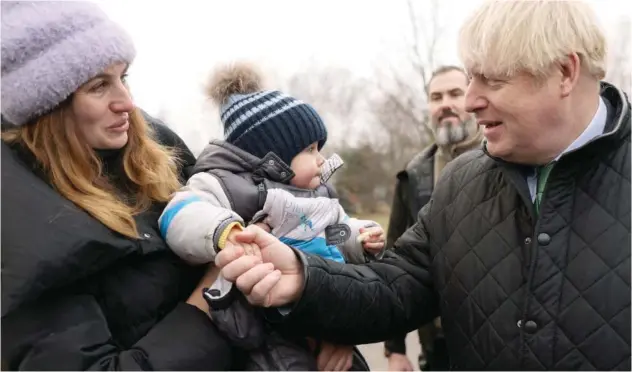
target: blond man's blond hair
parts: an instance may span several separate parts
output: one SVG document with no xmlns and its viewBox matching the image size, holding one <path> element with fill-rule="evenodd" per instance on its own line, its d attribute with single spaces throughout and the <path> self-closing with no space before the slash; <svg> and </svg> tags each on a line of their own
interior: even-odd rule
<svg viewBox="0 0 632 372">
<path fill-rule="evenodd" d="M 496 77 L 510 77 L 519 72 L 525 72 L 537 77 L 547 76 L 553 64 L 576 52 L 580 57 L 582 68 L 597 79 L 603 79 L 606 72 L 606 59 L 607 49 L 606 38 L 594 12 L 589 5 L 581 1 L 537 0 L 488 0 L 470 16 L 466 20 L 460 30 L 458 47 L 461 60 L 469 71 Z"/>
</svg>

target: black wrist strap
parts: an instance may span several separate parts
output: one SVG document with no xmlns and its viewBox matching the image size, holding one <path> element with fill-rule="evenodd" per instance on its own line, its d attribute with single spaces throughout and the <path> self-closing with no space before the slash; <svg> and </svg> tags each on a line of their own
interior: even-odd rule
<svg viewBox="0 0 632 372">
<path fill-rule="evenodd" d="M 228 308 L 232 303 L 235 297 L 234 292 L 234 287 L 233 283 L 226 280 L 220 274 L 211 287 L 203 289 L 203 296 L 211 310 L 222 310 Z"/>
</svg>

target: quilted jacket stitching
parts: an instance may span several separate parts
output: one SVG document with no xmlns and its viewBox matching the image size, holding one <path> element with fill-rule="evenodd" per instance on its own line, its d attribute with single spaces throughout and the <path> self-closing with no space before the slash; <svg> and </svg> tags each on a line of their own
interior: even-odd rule
<svg viewBox="0 0 632 372">
<path fill-rule="evenodd" d="M 574 345 L 568 353 L 558 358 L 554 358 L 553 360 L 561 360 L 574 349 L 576 349 L 583 354 L 585 354 L 577 348 L 584 342 L 589 339 L 591 335 L 603 328 L 604 326 L 608 326 L 612 330 L 620 337 L 622 342 L 627 343 L 609 323 L 594 307 L 587 299 L 583 298 L 582 293 L 589 290 L 593 286 L 599 282 L 605 275 L 600 276 L 598 279 L 583 291 L 579 290 L 568 278 L 566 274 L 566 270 L 563 271 L 558 268 L 559 271 L 553 275 L 559 275 L 561 271 L 563 274 L 563 280 L 566 280 L 578 293 L 578 297 L 557 313 L 560 314 L 581 299 L 587 305 L 600 317 L 603 323 L 597 327 L 583 338 L 585 339 L 578 345 L 573 343 Z M 544 306 L 536 300 L 541 308 L 551 316 L 553 322 L 556 318 L 552 316 L 545 306 Z M 616 318 L 614 317 L 627 309 L 627 307 L 623 308 L 610 319 Z M 566 333 L 566 331 L 558 325 L 557 330 Z M 557 267 L 557 266 L 553 260 L 550 261 Z M 586 355 L 583 356 L 588 360 L 589 360 Z M 544 325 L 550 324 L 550 321 Z M 533 290 L 537 292 L 537 288 Z M 544 284 L 547 281 L 543 281 Z"/>
<path fill-rule="evenodd" d="M 484 360 L 478 352 L 474 347 L 471 339 L 476 337 L 486 322 L 489 322 L 489 318 L 493 313 L 488 316 L 484 312 L 481 307 L 472 296 L 472 294 L 477 286 L 481 284 L 482 280 L 483 279 L 479 280 L 475 287 L 471 291 L 466 291 L 461 281 L 456 275 L 452 275 L 450 279 L 454 279 L 461 287 L 461 288 L 467 295 L 461 303 L 459 304 L 455 313 L 458 313 L 462 307 L 468 300 L 477 307 L 480 312 L 485 315 L 485 319 L 481 325 L 474 331 L 471 338 L 467 340 L 468 344 L 472 345 L 472 349 L 484 362 Z M 462 329 L 458 322 L 455 322 L 454 325 L 460 328 L 464 335 L 469 333 Z M 498 333 L 490 322 L 491 329 L 498 335 Z M 511 301 L 513 304 L 513 299 L 509 296 L 505 301 Z M 457 262 L 454 267 L 458 266 L 458 262 L 461 262 L 464 257 L 468 255 L 463 255 L 463 258 Z M 456 232 L 461 233 L 455 230 Z M 508 257 L 509 255 L 504 256 Z"/>
<path fill-rule="evenodd" d="M 463 196 L 467 198 L 469 202 L 473 203 L 472 199 L 465 190 L 460 190 L 462 191 L 458 192 L 456 197 L 451 200 L 454 200 L 450 203 L 444 208 L 438 212 L 436 213 L 444 212 L 444 210 L 450 206 L 457 200 L 459 196 Z M 446 214 L 444 214 L 450 221 L 455 227 L 454 232 L 458 232 L 464 242 L 465 240 L 462 235 L 459 228 L 460 222 L 468 218 L 473 212 L 472 210 L 472 212 L 465 214 L 461 220 L 456 224 L 454 224 L 453 220 Z M 586 243 L 582 237 L 574 231 L 573 227 L 568 222 L 568 220 L 558 213 L 557 215 L 563 219 L 566 223 L 562 228 L 562 229 L 566 228 L 570 228 L 572 233 L 575 233 L 580 240 L 590 249 L 590 244 L 586 244 Z M 507 244 L 504 238 L 498 233 L 494 230 L 496 226 L 500 224 L 505 220 L 510 217 L 511 217 L 511 212 L 504 220 L 492 225 L 488 228 L 488 230 L 483 236 L 481 239 L 483 238 L 492 231 L 496 232 L 496 233 L 501 239 L 506 244 Z M 541 304 L 539 300 L 536 297 L 535 300 L 538 303 L 539 307 L 547 313 L 551 319 L 551 321 L 547 322 L 546 325 L 550 324 L 550 322 L 557 318 L 553 316 L 552 317 L 551 311 Z M 551 262 L 558 270 L 555 274 L 552 275 L 552 277 L 556 275 L 560 275 L 560 273 L 565 271 L 561 270 L 559 266 L 557 265 L 553 259 L 554 258 L 550 256 L 546 250 L 542 250 L 549 258 Z M 473 299 L 471 295 L 468 294 L 468 295 L 459 306 L 459 310 L 467 300 L 471 300 L 484 315 L 484 313 L 481 309 L 479 304 Z M 469 182 L 473 182 L 473 181 L 481 176 L 482 176 L 491 171 L 494 171 L 498 169 L 494 168 L 490 168 L 492 169 L 483 170 L 485 171 L 476 174 L 473 178 L 469 180 Z M 493 199 L 493 196 L 489 198 L 478 203 L 475 210 L 479 213 L 479 217 L 483 217 L 482 216 L 479 210 L 477 209 L 486 201 Z M 474 253 L 475 257 L 479 260 L 480 264 L 484 267 L 486 267 L 478 255 L 473 249 L 471 252 Z M 466 258 L 467 254 L 465 254 L 456 262 L 452 268 L 452 269 L 457 266 L 462 260 Z M 514 252 L 510 250 L 501 260 L 499 260 L 497 264 L 499 263 Z M 475 335 L 477 334 L 485 323 L 485 322 L 489 322 L 488 317 L 484 323 L 476 330 Z M 527 292 L 533 292 L 537 291 L 542 284 L 541 284 L 529 291 Z M 566 280 L 566 276 L 564 275 L 563 274 L 560 280 L 561 281 L 561 285 L 563 285 L 563 281 Z M 539 356 L 536 355 L 538 354 L 533 353 L 534 357 L 538 359 L 538 362 L 542 363 Z M 603 208 L 599 202 L 595 200 L 591 197 L 592 201 L 598 205 Z M 473 244 L 468 244 L 471 248 L 480 242 L 480 238 L 479 241 Z M 577 293 L 582 293 L 570 282 L 569 283 L 579 292 Z M 562 359 L 564 358 L 558 359 L 555 355 L 553 359 L 554 360 L 558 361 Z M 497 333 L 498 332 L 494 329 L 493 324 L 490 323 L 491 328 Z M 505 293 L 504 289 L 500 286 L 499 285 L 499 289 L 504 293 Z M 506 297 L 513 302 L 515 304 L 512 299 L 510 295 Z M 536 258 L 539 256 L 535 255 L 536 256 L 534 262 L 538 262 L 540 261 Z M 509 184 L 505 184 L 501 189 L 501 190 L 505 187 L 509 186 Z M 597 279 L 595 283 L 597 283 L 602 277 L 603 279 L 603 274 L 599 279 Z M 498 281 L 491 275 L 494 280 L 498 285 Z M 613 217 L 617 223 L 621 223 L 617 219 Z M 593 306 L 589 304 L 594 311 L 596 312 L 596 311 Z M 596 331 L 597 331 L 603 327 L 603 324 L 600 328 L 599 326 Z M 600 316 L 605 323 L 606 324 L 605 320 L 600 314 Z M 459 283 L 460 281 L 457 276 L 455 277 Z M 483 276 L 479 282 L 479 284 L 484 278 Z M 546 279 L 541 282 L 546 283 Z M 584 302 L 588 303 L 588 301 L 584 299 Z M 606 228 L 604 232 L 608 230 L 608 228 Z M 537 249 L 538 252 L 542 249 Z M 579 190 L 583 191 L 584 190 L 578 189 L 575 190 Z M 461 287 L 464 288 L 462 284 L 461 283 Z M 525 311 L 527 308 L 529 307 L 525 307 Z M 560 331 L 561 329 L 557 330 L 555 331 Z M 461 331 L 464 332 L 463 328 Z M 481 355 L 476 352 L 479 356 Z M 533 297 L 533 295 L 535 294 L 531 293 Z M 468 342 L 471 344 L 471 341 Z M 610 212 L 608 211 L 606 210 L 606 212 Z M 608 167 L 611 169 L 613 168 Z M 585 337 L 588 338 L 589 336 Z M 448 262 L 447 259 L 446 262 Z M 459 169 L 461 168 L 460 166 Z M 566 261 L 569 262 L 571 261 Z M 573 348 L 574 349 L 577 347 Z"/>
<path fill-rule="evenodd" d="M 563 271 L 558 265 L 553 258 L 547 253 L 546 249 L 542 250 L 549 258 L 558 271 L 549 278 L 542 280 L 541 284 L 533 289 L 532 292 L 535 292 L 551 278 L 562 273 L 560 292 L 560 298 L 562 294 L 561 291 L 565 280 L 578 292 L 578 298 L 571 302 L 563 309 L 559 309 L 558 315 L 572 305 L 581 298 L 584 304 L 590 307 L 601 319 L 604 322 L 587 335 L 582 342 L 586 342 L 591 335 L 601 330 L 604 326 L 608 326 L 615 334 L 620 337 L 622 342 L 627 343 L 619 334 L 588 300 L 583 298 L 582 294 L 598 283 L 606 275 L 614 271 L 591 247 L 591 243 L 586 242 L 579 232 L 577 232 L 570 222 L 557 212 L 556 215 L 563 219 L 565 223 L 564 228 L 568 227 L 573 234 L 582 241 L 582 243 L 596 255 L 604 265 L 610 269 L 601 275 L 589 286 L 583 290 L 579 290 L 569 279 L 566 270 L 567 264 Z M 601 202 L 597 201 L 588 193 L 580 188 L 573 189 L 581 192 L 587 197 L 597 206 L 601 208 L 613 218 L 614 223 L 603 230 L 602 234 L 607 232 L 610 228 L 616 224 L 621 224 L 619 220 L 615 217 L 611 211 L 607 211 Z M 553 355 L 553 360 L 557 362 L 561 360 L 574 350 L 576 350 L 582 354 L 586 361 L 590 360 L 579 348 L 580 345 L 574 345 L 567 353 L 560 357 Z M 549 324 L 557 318 L 552 316 L 547 307 L 542 305 L 536 297 L 535 299 L 540 308 L 550 316 L 552 320 L 546 323 L 545 326 Z M 567 332 L 560 327 L 556 327 L 554 336 L 557 340 L 557 332 L 561 331 L 565 333 Z M 626 310 L 626 306 L 616 314 L 618 315 L 621 311 Z M 564 261 L 569 264 L 573 259 Z M 553 346 L 553 353 L 555 353 L 556 348 Z M 619 172 L 615 172 L 622 178 L 623 178 Z M 620 276 L 616 271 L 614 275 Z M 539 359 L 536 353 L 533 354 Z M 607 166 L 604 162 L 600 163 Z M 573 205 L 575 208 L 575 199 Z M 572 216 L 575 213 L 571 212 Z M 569 239 L 568 244 L 571 244 Z M 553 345 L 556 345 L 555 341 Z"/>
<path fill-rule="evenodd" d="M 451 220 L 450 222 L 454 227 L 454 233 L 458 233 L 463 241 L 466 241 L 460 231 L 459 227 L 461 222 L 469 217 L 475 210 L 481 219 L 483 217 L 481 212 L 476 208 L 469 213 L 467 213 L 456 225 L 448 215 L 444 213 L 445 217 Z M 464 292 L 470 292 L 463 301 L 459 304 L 456 312 L 469 300 L 484 314 L 478 303 L 472 298 L 471 293 L 475 290 L 465 291 L 464 286 L 460 283 L 460 279 L 452 274 L 450 279 L 456 279 Z M 501 224 L 514 215 L 515 210 L 507 214 L 504 219 L 495 224 L 491 224 L 487 232 L 483 235 L 481 239 L 473 244 L 467 244 L 471 248 L 480 242 L 485 236 L 491 232 L 495 232 L 494 227 Z M 465 190 L 461 189 L 457 195 L 449 205 L 451 205 L 462 195 L 467 198 L 470 203 L 474 204 L 471 198 Z M 499 168 L 491 168 L 477 174 L 467 181 L 465 182 L 472 182 L 477 178 L 486 174 L 491 171 L 499 171 Z M 465 253 L 453 266 L 449 264 L 448 260 L 445 261 L 451 267 L 451 271 L 458 266 L 461 261 L 467 257 Z M 497 264 L 501 262 L 506 258 L 515 253 L 513 249 L 509 249 L 508 253 L 500 260 L 499 260 Z M 477 206 L 479 206 L 488 201 L 494 199 L 497 195 L 493 195 L 488 198 L 480 202 Z M 484 324 L 489 321 L 488 317 L 487 317 L 486 321 L 481 324 L 474 333 L 474 335 L 478 334 Z M 511 296 L 507 295 L 507 299 L 504 301 L 511 301 L 517 308 L 521 308 L 514 301 Z M 473 249 L 471 251 L 480 262 L 484 268 L 485 266 Z M 500 188 L 499 193 L 507 187 L 511 187 L 509 183 L 507 183 Z M 468 334 L 456 322 L 455 325 L 462 329 L 461 330 L 464 334 Z M 495 330 L 493 324 L 490 323 L 491 329 L 493 329 L 496 334 L 498 334 L 497 330 Z M 496 232 L 497 235 L 506 243 L 505 239 L 501 235 Z M 480 354 L 472 346 L 472 348 L 480 358 Z M 490 275 L 497 285 L 498 281 L 491 275 Z M 505 293 L 503 288 L 499 285 L 500 290 Z M 471 340 L 468 340 L 468 344 L 472 344 Z M 479 282 L 477 286 L 481 283 L 484 277 Z M 445 208 L 440 211 L 444 212 Z M 511 246 L 507 244 L 507 246 L 511 248 Z"/>
<path fill-rule="evenodd" d="M 461 187 L 465 184 L 475 182 L 479 178 L 486 176 L 487 173 L 492 172 L 496 172 L 500 170 L 496 167 L 492 167 L 484 170 L 477 169 L 478 173 L 474 173 L 471 177 L 465 180 L 460 180 L 460 182 L 455 182 L 455 184 L 460 185 L 459 190 L 449 202 L 444 204 L 442 208 L 436 211 L 433 211 L 433 216 L 442 213 L 447 209 L 452 207 L 458 197 L 463 194 L 467 196 L 467 192 Z M 463 167 L 475 161 L 479 156 L 475 158 L 470 159 L 451 174 L 449 176 L 447 179 L 442 178 L 440 182 L 436 188 L 447 187 L 446 184 L 450 183 L 449 180 L 458 175 L 463 178 L 465 176 L 460 174 L 462 172 L 468 172 L 462 171 Z M 490 199 L 496 196 L 495 195 L 491 195 Z M 481 156 L 485 156 L 484 155 L 481 151 Z M 508 186 L 509 185 L 504 185 L 503 188 Z M 479 168 L 483 168 L 480 165 Z M 503 190 L 501 188 L 499 191 Z"/>
</svg>

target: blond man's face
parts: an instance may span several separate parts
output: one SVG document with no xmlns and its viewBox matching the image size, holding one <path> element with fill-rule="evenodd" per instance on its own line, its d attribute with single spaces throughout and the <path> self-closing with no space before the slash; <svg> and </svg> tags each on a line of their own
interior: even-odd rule
<svg viewBox="0 0 632 372">
<path fill-rule="evenodd" d="M 529 74 L 521 73 L 509 78 L 494 77 L 473 73 L 469 87 L 465 95 L 465 107 L 467 111 L 475 114 L 478 125 L 482 127 L 487 143 L 487 150 L 492 156 L 516 163 L 535 164 L 550 156 L 549 149 L 557 148 L 556 141 L 559 141 L 558 130 L 563 123 L 562 116 L 563 105 L 558 78 L 552 77 L 541 80 L 537 80 Z"/>
</svg>

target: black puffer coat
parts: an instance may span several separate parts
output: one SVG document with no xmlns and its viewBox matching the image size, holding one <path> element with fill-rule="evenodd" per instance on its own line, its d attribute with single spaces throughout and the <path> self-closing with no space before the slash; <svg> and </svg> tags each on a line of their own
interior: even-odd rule
<svg viewBox="0 0 632 372">
<path fill-rule="evenodd" d="M 317 359 L 322 343 L 318 340 L 314 340 L 316 347 L 312 350 L 305 337 L 287 332 L 282 334 L 271 325 L 265 321 L 265 315 L 261 310 L 250 305 L 242 293 L 231 283 L 220 277 L 211 287 L 208 293 L 212 294 L 210 301 L 212 318 L 219 329 L 231 340 L 231 344 L 240 352 L 239 363 L 235 365 L 236 369 L 251 371 L 312 371 L 317 370 Z M 369 366 L 357 347 L 354 347 L 350 371 L 370 371 Z"/>
<path fill-rule="evenodd" d="M 23 149 L 13 148 L 1 143 L 2 176 L 1 236 L 2 254 L 2 369 L 23 370 L 151 370 L 224 370 L 231 367 L 231 349 L 206 314 L 185 302 L 196 286 L 205 268 L 193 268 L 185 264 L 169 250 L 159 233 L 157 222 L 164 205 L 156 205 L 136 219 L 143 240 L 131 240 L 115 233 L 54 191 L 38 171 L 32 155 Z M 185 169 L 194 162 L 193 156 L 179 138 L 165 126 L 154 124 L 159 141 L 166 145 L 179 147 Z M 103 154 L 105 165 L 116 173 L 119 153 Z"/>
</svg>

